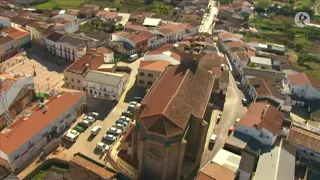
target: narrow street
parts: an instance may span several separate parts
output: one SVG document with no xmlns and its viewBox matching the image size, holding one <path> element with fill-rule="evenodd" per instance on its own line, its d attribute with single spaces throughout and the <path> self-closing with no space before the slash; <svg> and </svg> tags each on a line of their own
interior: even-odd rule
<svg viewBox="0 0 320 180">
<path fill-rule="evenodd" d="M 237 118 L 241 118 L 245 113 L 248 109 L 242 105 L 242 101 L 243 95 L 241 91 L 238 88 L 234 79 L 234 78 L 230 72 L 229 75 L 229 84 L 226 97 L 226 100 L 223 111 L 221 115 L 221 119 L 219 124 L 218 124 L 214 130 L 214 133 L 217 134 L 217 138 L 214 146 L 212 150 L 208 149 L 207 148 L 202 158 L 200 166 L 200 169 L 205 166 L 208 162 L 210 162 L 220 149 L 222 149 L 228 137 L 228 131 L 230 127 L 234 124 Z"/>
<path fill-rule="evenodd" d="M 218 7 L 215 6 L 218 6 L 218 2 L 213 0 L 210 0 L 208 6 L 209 12 L 204 14 L 202 22 L 202 25 L 200 25 L 199 30 L 200 33 L 205 33 L 212 34 L 212 29 L 214 28 L 215 22 L 216 17 L 218 13 Z"/>
</svg>

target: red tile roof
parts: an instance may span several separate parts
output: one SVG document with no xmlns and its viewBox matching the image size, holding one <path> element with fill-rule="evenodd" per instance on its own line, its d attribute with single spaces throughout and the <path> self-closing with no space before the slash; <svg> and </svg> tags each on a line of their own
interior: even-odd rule
<svg viewBox="0 0 320 180">
<path fill-rule="evenodd" d="M 320 89 L 320 84 L 308 76 L 304 73 L 298 73 L 296 74 L 288 75 L 288 78 L 291 84 L 294 85 L 299 85 L 308 84 L 314 87 L 315 88 Z"/>
<path fill-rule="evenodd" d="M 146 27 L 138 25 L 134 25 L 134 24 L 127 23 L 124 27 L 126 29 L 128 29 L 136 31 L 141 31 L 148 30 Z"/>
<path fill-rule="evenodd" d="M 234 180 L 236 176 L 236 174 L 230 170 L 224 167 L 219 165 L 220 164 L 213 163 L 209 163 L 202 169 L 198 175 L 195 180 Z"/>
<path fill-rule="evenodd" d="M 155 36 L 156 35 L 154 35 L 147 31 L 140 31 L 131 33 L 125 35 L 126 38 L 132 41 L 132 42 L 136 44 L 137 43 L 147 40 Z"/>
<path fill-rule="evenodd" d="M 231 42 L 225 43 L 226 45 L 229 49 L 234 48 L 238 48 L 242 47 L 251 48 L 249 46 L 242 42 L 236 41 L 238 42 Z"/>
<path fill-rule="evenodd" d="M 170 24 L 168 25 L 163 26 L 158 30 L 161 32 L 165 34 L 167 34 L 173 32 L 180 32 L 185 30 L 186 29 L 182 26 L 184 25 L 176 24 Z"/>
<path fill-rule="evenodd" d="M 103 18 L 111 19 L 115 19 L 118 15 L 118 13 L 116 12 L 106 12 L 103 16 L 105 17 Z"/>
<path fill-rule="evenodd" d="M 276 135 L 279 133 L 282 127 L 283 122 L 284 118 L 284 113 L 283 113 L 273 106 L 268 104 L 262 103 L 256 103 L 256 102 L 251 104 L 246 114 L 242 117 L 240 121 L 237 125 L 240 126 L 244 126 L 252 128 L 256 127 L 259 131 L 263 129 L 264 128 L 266 129 L 273 134 Z"/>
<path fill-rule="evenodd" d="M 94 70 L 98 70 L 99 67 L 104 63 L 104 59 L 103 55 L 99 54 L 86 54 L 78 60 L 69 66 L 65 71 L 74 73 L 78 74 L 82 75 L 81 74 L 85 73 L 87 69 Z"/>
<path fill-rule="evenodd" d="M 201 119 L 203 116 L 212 90 L 214 78 L 212 74 L 206 70 L 199 67 L 196 70 L 196 66 L 194 64 L 190 65 L 169 66 L 154 84 L 145 98 L 142 103 L 143 108 L 139 118 L 140 122 L 146 130 L 156 133 L 163 136 L 171 136 L 183 133 L 189 121 L 191 114 Z"/>
<path fill-rule="evenodd" d="M 161 72 L 165 70 L 166 68 L 170 63 L 166 61 L 162 60 L 149 60 L 151 61 L 145 60 L 147 61 L 140 61 L 140 64 L 139 69 L 150 70 L 157 71 Z"/>
<path fill-rule="evenodd" d="M 223 40 L 222 41 L 226 39 L 233 38 L 238 38 L 235 34 L 227 32 L 225 33 L 219 33 L 218 35 L 219 39 Z"/>
<path fill-rule="evenodd" d="M 28 31 L 18 27 L 9 27 L 9 28 L 1 30 L 1 32 L 7 33 L 10 38 L 11 36 L 11 38 L 16 40 L 22 38 L 20 37 L 28 36 L 31 34 Z"/>
<path fill-rule="evenodd" d="M 248 56 L 246 51 L 236 51 L 235 53 L 239 60 L 241 61 L 248 62 L 249 60 Z"/>
<path fill-rule="evenodd" d="M 315 152 L 320 153 L 320 135 L 319 135 L 315 133 L 301 128 L 293 125 L 290 129 L 289 134 L 287 140 L 297 145 L 305 147 Z"/>
<path fill-rule="evenodd" d="M 64 93 L 59 96 L 59 95 L 45 105 L 47 107 L 47 111 L 45 113 L 44 109 L 35 112 L 30 116 L 26 119 L 23 118 L 17 121 L 18 124 L 10 126 L 9 129 L 12 127 L 11 131 L 4 133 L 0 133 L 0 150 L 8 155 L 17 149 L 22 145 L 28 142 L 34 136 L 63 114 L 72 106 L 76 104 L 82 98 L 86 96 L 85 92 L 80 92 L 78 93 Z"/>
<path fill-rule="evenodd" d="M 109 54 L 114 52 L 110 49 L 105 47 L 99 47 L 96 49 L 96 53 L 105 54 Z"/>
</svg>

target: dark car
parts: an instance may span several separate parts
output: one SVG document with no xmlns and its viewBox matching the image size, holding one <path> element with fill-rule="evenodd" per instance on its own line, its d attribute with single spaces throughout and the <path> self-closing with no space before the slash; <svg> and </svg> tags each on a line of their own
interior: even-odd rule
<svg viewBox="0 0 320 180">
<path fill-rule="evenodd" d="M 82 126 L 80 125 L 78 125 L 73 128 L 73 129 L 81 133 L 85 131 L 85 128 Z"/>
<path fill-rule="evenodd" d="M 134 97 L 133 100 L 137 102 L 141 102 L 142 101 L 142 97 Z"/>
<path fill-rule="evenodd" d="M 131 117 L 132 115 L 132 113 L 131 112 L 127 110 L 128 111 L 123 111 L 122 114 L 124 116 Z"/>
</svg>

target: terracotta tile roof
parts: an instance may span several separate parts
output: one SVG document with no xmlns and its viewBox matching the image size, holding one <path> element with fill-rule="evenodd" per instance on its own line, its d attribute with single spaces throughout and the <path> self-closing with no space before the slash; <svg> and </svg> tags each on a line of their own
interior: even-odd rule
<svg viewBox="0 0 320 180">
<path fill-rule="evenodd" d="M 142 31 L 147 30 L 147 28 L 143 26 L 131 24 L 129 23 L 128 25 L 128 23 L 123 27 L 126 29 L 128 29 L 136 31 Z"/>
<path fill-rule="evenodd" d="M 111 19 L 115 19 L 118 15 L 118 13 L 116 12 L 107 12 L 104 14 L 104 18 Z"/>
<path fill-rule="evenodd" d="M 273 96 L 279 99 L 285 100 L 284 99 L 286 98 L 281 94 L 280 90 L 281 82 L 277 81 L 273 79 L 259 78 L 251 78 L 253 79 L 249 79 L 249 83 L 254 87 L 258 95 L 258 96 L 262 97 L 269 96 Z"/>
<path fill-rule="evenodd" d="M 139 32 L 135 32 L 125 35 L 126 38 L 131 40 L 132 42 L 136 44 L 137 43 L 147 40 L 155 36 L 156 35 L 154 35 L 151 33 L 147 31 L 137 31 Z"/>
<path fill-rule="evenodd" d="M 8 92 L 9 89 L 15 84 L 16 80 L 12 79 L 5 79 L 3 83 L 2 82 L 2 87 L 1 87 L 4 92 Z"/>
<path fill-rule="evenodd" d="M 16 24 L 18 24 L 22 26 L 26 25 L 29 21 L 32 21 L 29 19 L 17 16 L 13 16 L 15 17 L 11 17 L 10 20 L 12 22 Z"/>
<path fill-rule="evenodd" d="M 315 152 L 320 153 L 320 135 L 317 134 L 310 131 L 306 130 L 294 125 L 291 126 L 287 140 L 295 144 L 309 149 Z"/>
<path fill-rule="evenodd" d="M 75 73 L 80 75 L 86 72 L 86 70 L 90 69 L 91 70 L 98 70 L 99 67 L 104 63 L 104 59 L 103 55 L 93 54 L 94 55 L 88 54 L 86 54 L 78 60 L 69 66 L 65 71 Z M 87 65 L 88 63 L 88 67 Z"/>
<path fill-rule="evenodd" d="M 250 48 L 248 45 L 242 42 L 237 42 L 239 41 L 235 42 L 229 42 L 225 43 L 228 48 L 230 49 L 235 48 L 239 48 L 243 47 Z"/>
<path fill-rule="evenodd" d="M 47 111 L 41 110 L 35 112 L 30 116 L 29 116 L 27 120 L 21 119 L 17 121 L 20 124 L 16 126 L 14 124 L 11 126 L 15 126 L 10 131 L 5 134 L 0 132 L 0 150 L 8 155 L 9 155 L 14 151 L 31 139 L 32 137 L 38 133 L 64 113 L 72 106 L 78 102 L 82 98 L 86 96 L 85 92 L 80 92 L 78 93 L 64 93 L 49 102 L 45 106 L 47 107 Z M 11 125 L 9 128 L 10 129 Z"/>
<path fill-rule="evenodd" d="M 102 165 L 94 163 L 94 161 L 90 159 L 88 159 L 78 155 L 75 155 L 73 159 L 71 161 L 71 168 L 69 168 L 66 174 L 68 178 L 73 179 L 114 179 L 115 177 L 115 173 L 110 171 Z M 97 175 L 100 177 L 93 176 L 94 175 L 92 174 Z M 76 167 L 79 166 L 81 167 Z M 80 171 L 80 175 L 79 173 Z"/>
<path fill-rule="evenodd" d="M 234 38 L 238 38 L 235 34 L 227 32 L 225 33 L 220 33 L 218 34 L 219 40 L 220 38 L 223 42 L 225 39 Z"/>
<path fill-rule="evenodd" d="M 226 64 L 226 62 L 224 58 L 215 53 L 211 53 L 213 54 L 205 54 L 200 56 L 196 56 L 195 59 L 197 59 L 199 62 L 199 66 L 200 66 L 208 70 L 211 70 L 213 66 L 214 67 L 219 67 L 220 69 L 221 64 Z"/>
<path fill-rule="evenodd" d="M 21 38 L 25 36 L 29 36 L 30 34 L 29 32 L 21 28 L 17 27 L 10 27 L 8 28 L 0 31 L 7 33 L 8 33 L 8 36 L 11 37 L 11 38 L 16 40 Z"/>
<path fill-rule="evenodd" d="M 206 70 L 199 67 L 197 68 L 195 64 L 184 64 L 186 65 L 173 66 L 169 66 L 154 84 L 142 102 L 143 107 L 140 115 L 139 120 L 145 129 L 152 132 L 165 136 L 171 136 L 183 133 L 189 121 L 191 114 L 201 119 L 203 116 L 212 90 L 214 78 L 212 74 Z"/>
<path fill-rule="evenodd" d="M 170 24 L 168 25 L 167 25 L 160 27 L 159 31 L 165 34 L 167 34 L 173 32 L 180 32 L 185 30 L 186 29 L 182 26 L 184 25 L 176 24 Z"/>
<path fill-rule="evenodd" d="M 185 53 L 173 46 L 173 44 L 166 44 L 152 51 L 149 51 L 145 54 L 148 55 L 157 55 L 166 54 L 166 55 L 171 57 L 178 61 L 181 61 L 187 58 L 187 56 L 190 56 L 190 54 Z"/>
<path fill-rule="evenodd" d="M 236 51 L 235 54 L 240 61 L 248 62 L 249 60 L 248 56 L 246 51 Z"/>
<path fill-rule="evenodd" d="M 103 10 L 100 11 L 99 11 L 94 15 L 96 16 L 100 16 L 105 14 L 107 12 Z"/>
<path fill-rule="evenodd" d="M 254 129 L 256 125 L 257 130 L 261 131 L 264 127 L 266 129 L 274 135 L 277 135 L 280 131 L 281 130 L 284 118 L 284 113 L 278 110 L 274 106 L 263 103 L 258 103 L 256 102 L 251 104 L 246 114 L 242 117 L 240 121 L 237 125 L 240 126 L 244 126 L 249 127 Z"/>
<path fill-rule="evenodd" d="M 298 73 L 296 74 L 288 75 L 288 78 L 291 84 L 294 85 L 299 85 L 308 84 L 314 87 L 315 88 L 320 89 L 320 84 L 308 76 L 304 73 Z"/>
<path fill-rule="evenodd" d="M 114 52 L 110 49 L 105 47 L 98 47 L 96 51 L 96 53 L 105 54 L 109 54 Z"/>
<path fill-rule="evenodd" d="M 161 72 L 165 70 L 166 68 L 170 63 L 166 61 L 162 60 L 151 60 L 149 61 L 140 61 L 140 64 L 139 69 L 143 69 L 148 70 L 157 71 Z"/>
<path fill-rule="evenodd" d="M 232 171 L 224 167 L 219 165 L 220 164 L 213 163 L 209 163 L 202 169 L 198 175 L 195 180 L 233 180 L 236 178 L 236 174 Z"/>
</svg>

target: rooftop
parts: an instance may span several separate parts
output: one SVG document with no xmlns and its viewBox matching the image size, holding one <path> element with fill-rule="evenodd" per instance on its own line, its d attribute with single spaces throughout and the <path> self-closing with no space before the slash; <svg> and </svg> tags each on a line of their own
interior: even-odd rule
<svg viewBox="0 0 320 180">
<path fill-rule="evenodd" d="M 298 74 L 294 74 L 288 75 L 288 79 L 292 85 L 301 85 L 308 84 L 314 87 L 315 88 L 320 89 L 320 84 L 314 80 L 312 79 L 304 73 L 296 73 Z"/>
<path fill-rule="evenodd" d="M 104 59 L 103 55 L 93 55 L 87 54 L 83 56 L 78 60 L 76 61 L 68 67 L 65 71 L 73 73 L 82 75 L 83 74 L 89 69 L 94 70 L 98 70 L 99 67 L 104 63 Z"/>
<path fill-rule="evenodd" d="M 7 132 L 2 131 L 0 134 L 0 139 L 1 143 L 0 146 L 0 150 L 8 155 L 9 155 L 32 138 L 32 137 L 38 133 L 63 114 L 72 106 L 76 104 L 79 100 L 85 96 L 85 92 L 80 92 L 78 93 L 64 93 L 51 98 L 51 100 L 46 104 L 46 108 L 35 112 L 29 117 L 24 117 L 13 124 L 9 127 Z"/>
<path fill-rule="evenodd" d="M 97 83 L 100 84 L 107 84 L 114 87 L 118 87 L 121 82 L 122 82 L 124 77 L 126 76 L 125 74 L 121 74 L 105 72 L 97 71 L 93 70 L 89 70 L 91 71 L 88 71 L 84 78 L 84 80 Z"/>
<path fill-rule="evenodd" d="M 237 123 L 237 126 L 244 126 L 252 128 L 255 128 L 260 131 L 264 128 L 266 129 L 274 135 L 277 135 L 280 131 L 281 130 L 284 118 L 284 113 L 283 113 L 273 106 L 268 104 L 255 102 L 251 104 L 248 110 L 244 116 L 241 119 L 239 123 Z"/>
<path fill-rule="evenodd" d="M 266 179 L 271 180 L 290 179 L 294 179 L 295 169 L 295 162 L 296 148 L 292 145 L 284 140 L 282 140 L 279 146 L 272 147 L 266 146 L 263 147 L 262 153 L 260 156 L 259 160 L 255 174 L 255 179 Z"/>
<path fill-rule="evenodd" d="M 290 129 L 289 134 L 287 140 L 291 142 L 300 146 L 302 146 L 311 150 L 315 152 L 320 153 L 320 135 L 315 133 L 299 127 L 294 125 L 292 125 Z"/>
<path fill-rule="evenodd" d="M 212 162 L 208 164 L 200 171 L 200 172 L 196 178 L 196 180 L 234 180 L 236 176 L 235 173 L 228 169 L 218 164 Z"/>
<path fill-rule="evenodd" d="M 144 22 L 143 23 L 144 26 L 159 26 L 161 21 L 161 19 L 153 18 L 147 18 L 149 17 L 145 18 Z"/>
<path fill-rule="evenodd" d="M 141 104 L 144 106 L 140 115 L 139 120 L 146 130 L 165 136 L 171 136 L 176 134 L 183 133 L 189 121 L 191 114 L 196 117 L 203 118 L 204 114 L 213 86 L 214 77 L 211 73 L 204 69 L 197 67 L 193 64 L 185 64 L 187 65 L 169 66 L 156 81 Z"/>
<path fill-rule="evenodd" d="M 13 39 L 20 39 L 20 38 L 25 36 L 29 36 L 30 34 L 29 32 L 21 28 L 17 27 L 11 27 L 1 30 L 1 32 L 6 34 Z"/>
<path fill-rule="evenodd" d="M 13 16 L 15 17 L 10 17 L 10 21 L 13 23 L 18 24 L 22 26 L 26 25 L 29 21 L 32 21 L 29 19 L 17 16 Z"/>
<path fill-rule="evenodd" d="M 249 83 L 253 86 L 257 93 L 258 97 L 275 96 L 273 97 L 284 100 L 285 98 L 285 96 L 281 94 L 280 90 L 281 84 L 282 86 L 281 82 L 277 81 L 273 79 L 259 78 L 250 78 L 249 81 Z"/>
<path fill-rule="evenodd" d="M 57 42 L 64 37 L 64 34 L 58 33 L 59 32 L 55 32 L 51 33 L 51 34 L 47 36 L 47 40 L 48 39 L 54 42 Z"/>
<path fill-rule="evenodd" d="M 81 38 L 81 37 L 69 35 L 65 35 L 59 42 L 66 43 L 72 46 L 79 47 L 79 46 L 83 46 L 85 41 L 85 39 Z"/>
<path fill-rule="evenodd" d="M 170 25 L 165 25 L 161 27 L 160 27 L 159 31 L 165 34 L 170 34 L 168 33 L 175 32 L 175 33 L 178 32 L 185 31 L 185 29 L 183 25 L 179 24 L 168 24 Z"/>
<path fill-rule="evenodd" d="M 259 57 L 255 56 L 251 56 L 250 58 L 250 62 L 257 64 L 263 65 L 272 66 L 272 60 L 269 58 Z"/>
<path fill-rule="evenodd" d="M 127 39 L 129 39 L 134 43 L 139 43 L 143 41 L 147 40 L 155 36 L 156 35 L 154 35 L 147 31 L 138 31 L 136 32 L 135 32 L 124 35 Z"/>
<path fill-rule="evenodd" d="M 235 173 L 236 173 L 239 167 L 241 159 L 241 156 L 238 155 L 223 149 L 220 149 L 214 158 L 213 158 L 212 162 L 216 163 L 230 170 Z"/>
<path fill-rule="evenodd" d="M 139 69 L 149 70 L 162 72 L 162 70 L 163 72 L 170 63 L 166 61 L 162 60 L 152 60 L 148 61 L 140 61 L 140 64 Z"/>
<path fill-rule="evenodd" d="M 244 151 L 242 151 L 241 155 L 241 159 L 239 167 L 239 169 L 243 171 L 249 173 L 247 174 L 252 174 L 254 169 L 255 161 L 255 157 L 252 155 Z"/>
</svg>

